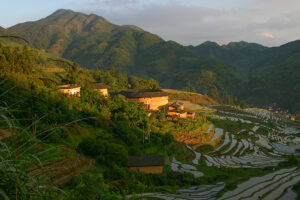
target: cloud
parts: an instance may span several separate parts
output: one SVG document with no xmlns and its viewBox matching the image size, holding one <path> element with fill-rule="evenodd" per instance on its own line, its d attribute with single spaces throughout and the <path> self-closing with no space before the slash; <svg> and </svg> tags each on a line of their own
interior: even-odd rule
<svg viewBox="0 0 300 200">
<path fill-rule="evenodd" d="M 114 23 L 122 25 L 129 24 L 136 25 L 150 32 L 157 34 L 166 40 L 173 40 L 185 45 L 196 45 L 208 40 L 217 42 L 223 44 L 233 41 L 244 41 L 260 43 L 269 46 L 277 46 L 296 38 L 300 39 L 299 35 L 300 29 L 300 13 L 298 9 L 300 6 L 300 1 L 296 0 L 238 0 L 245 3 L 236 4 L 237 0 L 224 0 L 224 2 L 230 4 L 222 10 L 217 0 L 203 0 L 199 1 L 191 0 L 167 0 L 163 1 L 153 0 L 144 1 L 140 0 L 94 0 L 93 7 L 85 7 L 84 12 L 92 12 L 102 16 Z M 198 2 L 210 2 L 212 3 L 202 5 Z"/>
<path fill-rule="evenodd" d="M 267 32 L 263 32 L 262 35 L 267 38 L 274 38 L 273 34 Z"/>
</svg>

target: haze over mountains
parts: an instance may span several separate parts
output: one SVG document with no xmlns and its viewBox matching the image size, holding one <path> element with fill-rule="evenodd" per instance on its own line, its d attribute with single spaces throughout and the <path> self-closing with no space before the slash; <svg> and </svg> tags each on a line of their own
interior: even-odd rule
<svg viewBox="0 0 300 200">
<path fill-rule="evenodd" d="M 158 36 L 145 31 L 135 26 L 121 26 L 115 25 L 96 15 L 89 15 L 62 9 L 43 19 L 33 22 L 18 24 L 8 29 L 9 33 L 18 35 L 27 39 L 33 47 L 77 62 L 83 67 L 92 68 L 108 69 L 114 67 L 119 71 L 123 71 L 133 75 L 138 75 L 144 78 L 153 78 L 159 81 L 162 87 L 189 90 L 211 95 L 211 91 L 216 88 L 221 93 L 226 93 L 246 99 L 250 103 L 261 105 L 269 105 L 275 102 L 281 107 L 291 110 L 292 112 L 299 111 L 300 71 L 300 40 L 279 47 L 268 48 L 258 44 L 243 42 L 234 42 L 221 46 L 212 42 L 207 42 L 195 47 L 191 46 L 186 47 L 172 41 L 165 41 Z M 6 29 L 0 28 L 0 34 L 8 34 Z"/>
</svg>

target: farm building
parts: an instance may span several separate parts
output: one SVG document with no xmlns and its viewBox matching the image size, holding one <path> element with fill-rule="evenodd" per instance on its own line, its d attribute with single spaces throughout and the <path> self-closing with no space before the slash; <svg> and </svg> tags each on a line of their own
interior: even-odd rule
<svg viewBox="0 0 300 200">
<path fill-rule="evenodd" d="M 290 119 L 293 121 L 297 120 L 296 119 L 296 116 L 295 115 L 291 115 Z"/>
<path fill-rule="evenodd" d="M 187 112 L 182 110 L 172 110 L 167 112 L 169 113 L 166 115 L 171 116 L 173 117 L 174 116 L 177 118 L 187 118 Z"/>
<path fill-rule="evenodd" d="M 184 111 L 184 104 L 181 102 L 175 102 L 167 106 L 168 108 L 167 119 L 173 121 L 175 121 L 184 118 L 194 119 L 195 115 L 195 113 L 193 112 L 188 112 Z"/>
<path fill-rule="evenodd" d="M 121 91 L 120 94 L 124 96 L 125 96 L 127 100 L 132 102 L 139 103 L 143 103 L 145 107 L 146 110 L 152 111 L 156 111 L 163 107 L 167 105 L 169 101 L 169 94 L 160 90 L 143 90 L 129 89 L 131 90 Z"/>
<path fill-rule="evenodd" d="M 187 112 L 187 118 L 192 119 L 196 118 L 195 117 L 195 112 Z"/>
<path fill-rule="evenodd" d="M 80 97 L 80 91 L 81 87 L 79 85 L 73 84 L 69 84 L 65 85 L 61 85 L 57 87 L 59 87 L 58 91 L 62 93 L 67 94 L 69 97 L 74 96 Z"/>
<path fill-rule="evenodd" d="M 174 102 L 174 103 L 169 105 L 168 108 L 169 111 L 174 110 L 184 110 L 184 104 L 181 102 Z"/>
<path fill-rule="evenodd" d="M 137 171 L 148 174 L 159 174 L 163 173 L 164 157 L 165 156 L 151 155 L 149 156 L 131 156 L 129 162 L 128 166 L 130 170 Z"/>
<path fill-rule="evenodd" d="M 109 96 L 108 91 L 108 89 L 111 87 L 103 83 L 97 82 L 94 83 L 92 83 L 90 84 L 91 88 L 92 88 L 99 93 L 104 96 L 107 97 Z"/>
</svg>

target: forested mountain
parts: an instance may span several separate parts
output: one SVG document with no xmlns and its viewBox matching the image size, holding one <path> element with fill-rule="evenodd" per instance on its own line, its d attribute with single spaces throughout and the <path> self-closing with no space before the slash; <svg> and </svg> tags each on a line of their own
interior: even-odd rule
<svg viewBox="0 0 300 200">
<path fill-rule="evenodd" d="M 246 99 L 250 102 L 257 105 L 269 105 L 275 103 L 280 107 L 286 108 L 293 112 L 300 110 L 300 81 L 300 41 L 295 41 L 278 47 L 268 48 L 255 43 L 237 42 L 232 42 L 227 45 L 223 45 L 221 46 L 216 43 L 211 42 L 207 42 L 195 47 L 191 46 L 187 47 L 194 52 L 202 56 L 207 56 L 221 60 L 234 66 L 247 77 L 249 81 L 245 90 L 241 93 L 241 97 Z"/>
<path fill-rule="evenodd" d="M 0 35 L 7 33 L 8 31 L 4 28 L 0 26 Z"/>
<path fill-rule="evenodd" d="M 247 87 L 247 93 L 244 92 L 243 96 L 248 98 L 249 101 L 259 105 L 263 105 L 272 103 L 276 103 L 284 108 L 288 109 L 293 112 L 300 111 L 300 40 L 298 40 L 278 47 L 270 48 L 264 51 L 262 56 L 254 62 L 250 69 L 251 79 Z"/>
<path fill-rule="evenodd" d="M 87 15 L 69 10 L 59 10 L 49 16 L 35 22 L 28 22 L 12 26 L 9 30 L 29 40 L 34 47 L 44 50 L 55 55 L 59 55 L 63 57 L 79 63 L 82 66 L 89 68 L 109 69 L 114 66 L 117 71 L 127 72 L 129 74 L 138 75 L 145 78 L 153 78 L 159 81 L 162 87 L 169 88 L 192 90 L 207 94 L 211 88 L 216 88 L 220 91 L 234 94 L 238 94 L 238 86 L 244 84 L 239 72 L 234 68 L 226 64 L 213 59 L 198 56 L 183 46 L 175 42 L 168 42 L 163 40 L 158 36 L 142 30 L 134 26 L 118 26 L 110 23 L 101 17 L 94 15 Z M 205 76 L 205 80 L 200 78 Z"/>
<path fill-rule="evenodd" d="M 263 55 L 262 52 L 268 48 L 258 44 L 254 43 L 248 43 L 243 41 L 239 42 L 231 42 L 226 45 L 218 45 L 217 43 L 208 41 L 204 43 L 197 46 L 188 46 L 189 49 L 198 54 L 202 56 L 208 56 L 219 60 L 227 63 L 237 68 L 246 76 L 250 76 L 250 69 L 253 64 L 257 59 Z"/>
</svg>

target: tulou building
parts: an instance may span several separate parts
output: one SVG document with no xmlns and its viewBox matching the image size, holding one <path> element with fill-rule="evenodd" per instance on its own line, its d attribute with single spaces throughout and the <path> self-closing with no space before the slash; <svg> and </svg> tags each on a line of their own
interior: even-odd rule
<svg viewBox="0 0 300 200">
<path fill-rule="evenodd" d="M 106 97 L 108 97 L 109 96 L 108 89 L 111 87 L 103 83 L 97 82 L 94 83 L 91 83 L 90 86 L 92 88 L 100 94 Z"/>
<path fill-rule="evenodd" d="M 79 85 L 75 84 L 69 84 L 65 85 L 61 85 L 57 87 L 59 88 L 58 91 L 69 96 L 70 97 L 74 96 L 79 97 L 80 97 L 80 91 L 81 87 Z"/>
<path fill-rule="evenodd" d="M 121 91 L 120 94 L 124 96 L 129 101 L 137 103 L 143 103 L 145 107 L 146 110 L 151 111 L 156 111 L 162 108 L 168 104 L 169 102 L 169 94 L 161 90 L 141 90 L 131 89 L 129 90 Z"/>
<path fill-rule="evenodd" d="M 137 171 L 142 173 L 151 174 L 159 174 L 163 173 L 164 157 L 165 156 L 151 155 L 149 156 L 131 156 L 129 162 L 128 166 L 130 170 Z"/>
</svg>

